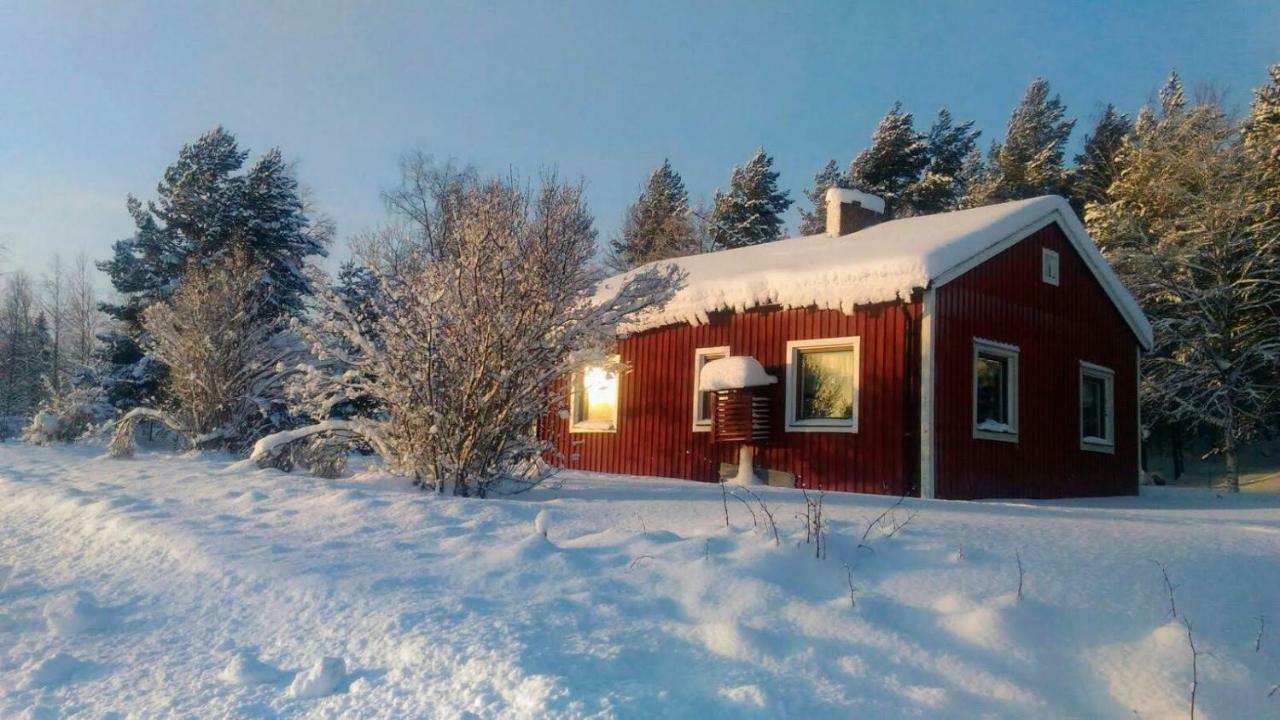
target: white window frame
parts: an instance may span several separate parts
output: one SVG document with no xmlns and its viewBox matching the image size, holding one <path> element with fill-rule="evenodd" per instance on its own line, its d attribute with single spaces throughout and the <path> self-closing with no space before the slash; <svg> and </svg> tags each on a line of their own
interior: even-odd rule
<svg viewBox="0 0 1280 720">
<path fill-rule="evenodd" d="M 588 421 L 578 422 L 580 400 L 577 388 L 579 379 L 585 370 L 600 366 L 592 365 L 575 372 L 570 379 L 571 384 L 569 418 L 569 430 L 570 434 L 602 433 L 609 434 L 617 432 L 620 409 L 620 388 L 622 373 L 621 369 L 615 372 L 617 397 L 615 397 L 613 419 L 608 424 Z M 608 359 L 604 366 L 620 364 L 620 356 L 614 355 Z"/>
<path fill-rule="evenodd" d="M 1115 454 L 1115 374 L 1112 369 L 1081 360 L 1078 382 L 1078 393 L 1077 418 L 1081 449 L 1087 451 Z M 1104 384 L 1106 411 L 1106 439 L 1101 442 L 1086 441 L 1084 431 L 1083 402 L 1082 394 L 1083 386 L 1086 377 L 1102 380 Z"/>
<path fill-rule="evenodd" d="M 861 376 L 860 369 L 861 364 L 860 335 L 843 337 L 788 341 L 786 350 L 785 431 L 793 432 L 858 433 Z M 853 353 L 852 415 L 849 420 L 821 419 L 797 420 L 798 402 L 796 388 L 799 354 L 806 350 L 826 350 L 830 349 L 851 349 Z"/>
<path fill-rule="evenodd" d="M 1048 248 L 1042 248 L 1042 281 L 1053 286 L 1059 286 L 1060 280 L 1060 260 L 1059 253 Z"/>
<path fill-rule="evenodd" d="M 1018 391 L 1019 381 L 1019 350 L 1017 346 L 974 337 L 971 364 L 971 423 L 974 439 L 981 439 L 1017 443 L 1019 435 Z M 1008 407 L 1008 425 L 1012 431 L 1004 432 L 978 429 L 978 382 L 977 363 L 981 354 L 1007 359 L 1006 396 Z"/>
<path fill-rule="evenodd" d="M 710 432 L 712 424 L 709 417 L 704 420 L 700 419 L 703 409 L 703 393 L 699 390 L 700 380 L 700 374 L 703 366 L 709 361 L 730 356 L 730 346 L 725 346 L 695 348 L 694 354 L 693 391 L 692 416 L 692 432 Z"/>
</svg>

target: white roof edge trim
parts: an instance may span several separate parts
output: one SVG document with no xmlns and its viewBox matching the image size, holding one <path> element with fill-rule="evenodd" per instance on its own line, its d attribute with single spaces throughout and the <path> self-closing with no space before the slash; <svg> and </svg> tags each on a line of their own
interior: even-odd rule
<svg viewBox="0 0 1280 720">
<path fill-rule="evenodd" d="M 1056 222 L 1128 325 L 1144 350 L 1150 350 L 1154 342 L 1153 329 L 1140 306 L 1100 252 L 1094 242 L 1073 211 L 1063 211 L 1061 206 L 1067 203 L 1062 198 L 1060 206 L 1040 218 L 936 277 L 930 286 L 939 287 L 953 280 L 1043 228 Z"/>
</svg>

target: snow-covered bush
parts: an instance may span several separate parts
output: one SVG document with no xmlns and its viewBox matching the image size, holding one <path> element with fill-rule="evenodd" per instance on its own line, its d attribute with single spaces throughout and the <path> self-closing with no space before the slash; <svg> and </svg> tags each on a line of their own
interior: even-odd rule
<svg viewBox="0 0 1280 720">
<path fill-rule="evenodd" d="M 111 453 L 125 456 L 132 452 L 132 435 L 138 424 L 147 420 L 158 422 L 181 434 L 191 447 L 244 451 L 286 413 L 282 384 L 301 356 L 301 344 L 287 330 L 287 323 L 270 307 L 269 286 L 260 282 L 263 270 L 244 253 L 236 251 L 211 267 L 192 266 L 187 272 L 180 288 L 169 300 L 146 308 L 142 319 L 152 355 L 170 369 L 164 385 L 169 404 L 162 408 L 140 407 L 130 411 L 119 422 L 111 446 Z"/>
<path fill-rule="evenodd" d="M 116 415 L 117 410 L 106 401 L 102 387 L 94 378 L 89 377 L 57 390 L 47 383 L 48 395 L 24 432 L 24 440 L 37 444 L 47 444 L 53 442 L 72 442 L 78 440 L 93 428 L 109 421 Z"/>
<path fill-rule="evenodd" d="M 536 190 L 509 180 L 484 181 L 447 168 L 426 170 L 421 216 L 408 218 L 418 232 L 404 232 L 364 251 L 364 259 L 376 281 L 372 315 L 334 291 L 319 293 L 315 321 L 299 329 L 316 361 L 290 384 L 295 409 L 323 422 L 261 440 L 252 457 L 266 463 L 287 444 L 313 434 L 364 438 L 393 467 L 436 491 L 472 496 L 526 489 L 542 481 L 553 470 L 538 461 L 549 446 L 532 431 L 538 420 L 564 400 L 563 379 L 584 361 L 605 358 L 619 322 L 668 299 L 680 280 L 674 269 L 652 269 L 630 278 L 612 298 L 593 300 L 599 275 L 591 268 L 596 234 L 580 188 L 547 177 Z M 382 409 L 360 417 L 333 421 L 334 409 L 362 398 L 374 401 L 356 404 Z"/>
</svg>

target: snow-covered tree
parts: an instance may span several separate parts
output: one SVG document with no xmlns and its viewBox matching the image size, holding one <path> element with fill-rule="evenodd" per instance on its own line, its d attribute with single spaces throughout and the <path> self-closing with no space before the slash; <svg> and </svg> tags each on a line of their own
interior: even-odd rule
<svg viewBox="0 0 1280 720">
<path fill-rule="evenodd" d="M 285 317 L 268 310 L 273 302 L 269 286 L 261 280 L 266 270 L 246 251 L 236 249 L 211 266 L 192 262 L 175 292 L 166 300 L 144 309 L 141 320 L 146 333 L 149 354 L 170 369 L 165 384 L 166 404 L 161 408 L 136 407 L 121 419 L 112 448 L 113 454 L 128 454 L 135 425 L 143 420 L 156 420 L 185 437 L 190 446 L 242 452 L 271 428 L 285 425 L 278 417 L 286 412 L 283 382 L 302 357 L 298 340 L 285 331 Z"/>
<path fill-rule="evenodd" d="M 690 212 L 688 194 L 680 176 L 671 166 L 668 159 L 653 171 L 636 201 L 628 208 L 620 237 L 610 242 L 606 263 L 611 269 L 620 272 L 653 261 L 693 254 L 699 251 L 693 218 Z"/>
<path fill-rule="evenodd" d="M 7 274 L 0 299 L 0 381 L 0 437 L 15 431 L 14 424 L 23 425 L 44 396 L 44 385 L 42 378 L 49 372 L 51 359 L 47 321 L 40 312 L 30 276 L 21 270 Z"/>
<path fill-rule="evenodd" d="M 849 188 L 849 180 L 846 174 L 842 172 L 835 160 L 830 160 L 814 177 L 813 186 L 803 192 L 813 209 L 800 209 L 801 220 L 799 228 L 799 235 L 811 235 L 823 233 L 826 229 L 826 191 L 832 187 Z"/>
<path fill-rule="evenodd" d="M 1065 192 L 1068 171 L 1064 164 L 1065 147 L 1075 123 L 1064 118 L 1066 109 L 1058 95 L 1050 96 L 1049 83 L 1042 79 L 1036 79 L 1028 87 L 1021 102 L 1011 115 L 1004 140 L 993 143 L 989 151 L 986 171 L 980 179 L 971 186 L 964 200 L 964 206 L 974 206 Z"/>
<path fill-rule="evenodd" d="M 1070 201 L 1077 214 L 1083 218 L 1086 204 L 1105 201 L 1107 189 L 1116 178 L 1118 169 L 1115 160 L 1126 138 L 1130 136 L 1134 128 L 1132 120 L 1126 115 L 1118 112 L 1113 105 L 1108 104 L 1099 117 L 1094 129 L 1085 137 L 1082 151 L 1075 156 L 1075 166 L 1070 175 Z"/>
<path fill-rule="evenodd" d="M 362 257 L 377 283 L 378 313 L 375 327 L 369 329 L 342 295 L 330 289 L 318 296 L 319 309 L 301 330 L 316 360 L 295 379 L 291 392 L 297 410 L 319 420 L 315 425 L 262 438 L 252 456 L 266 462 L 290 444 L 323 435 L 366 440 L 391 466 L 435 491 L 474 496 L 522 490 L 540 482 L 551 471 L 541 463 L 550 446 L 532 431 L 535 424 L 566 402 L 565 378 L 587 361 L 606 359 L 619 322 L 670 297 L 678 279 L 670 268 L 651 268 L 630 277 L 606 297 L 596 297 L 598 277 L 590 268 L 597 236 L 579 186 L 564 184 L 549 176 L 533 191 L 512 180 L 459 179 L 454 169 L 418 165 L 416 175 L 426 189 L 415 226 L 432 228 L 429 237 L 410 232 L 366 247 Z M 333 409 L 355 398 L 373 398 L 376 412 L 346 419 L 333 419 Z"/>
<path fill-rule="evenodd" d="M 1161 95 L 1160 111 L 1144 110 L 1133 136 L 1125 139 L 1116 160 L 1119 171 L 1104 201 L 1087 206 L 1088 227 L 1153 321 L 1157 345 L 1143 362 L 1144 415 L 1150 420 L 1205 424 L 1217 429 L 1216 450 L 1225 457 L 1231 490 L 1239 490 L 1238 448 L 1261 428 L 1275 407 L 1280 380 L 1280 221 L 1257 191 L 1255 166 L 1237 124 L 1212 101 L 1188 105 L 1172 82 Z"/>
<path fill-rule="evenodd" d="M 966 165 L 975 152 L 980 131 L 974 129 L 973 120 L 956 125 L 949 110 L 942 108 L 935 119 L 927 136 L 926 164 L 920 177 L 906 188 L 896 216 L 925 215 L 957 209 L 961 198 L 965 195 L 971 174 Z"/>
<path fill-rule="evenodd" d="M 1254 174 L 1255 198 L 1261 205 L 1263 212 L 1270 215 L 1280 214 L 1280 64 L 1269 67 L 1269 81 L 1255 92 L 1250 111 L 1243 128 L 1243 141 Z"/>
<path fill-rule="evenodd" d="M 883 197 L 886 203 L 886 214 L 899 215 L 899 208 L 905 203 L 907 190 L 918 182 L 929 160 L 929 138 L 914 129 L 914 115 L 903 111 L 900 103 L 896 101 L 872 133 L 872 145 L 857 155 L 851 164 L 849 172 L 849 186 Z"/>
<path fill-rule="evenodd" d="M 241 173 L 248 155 L 229 132 L 219 126 L 182 148 L 157 187 L 157 199 L 145 204 L 131 196 L 127 204 L 136 226 L 134 236 L 115 242 L 111 259 L 99 264 L 123 300 L 102 307 L 120 325 L 105 339 L 107 360 L 117 366 L 106 374 L 112 403 L 123 408 L 151 401 L 163 376 L 140 365 L 141 313 L 152 304 L 166 300 L 176 290 L 191 264 L 208 266 L 218 262 L 236 246 L 264 269 L 259 281 L 267 290 L 261 312 L 274 316 L 299 313 L 312 288 L 304 266 L 308 257 L 325 255 L 331 231 L 329 224 L 310 220 L 293 173 L 276 148 L 268 151 Z"/>
<path fill-rule="evenodd" d="M 773 159 L 761 148 L 744 166 L 732 168 L 729 191 L 715 193 L 712 212 L 709 220 L 711 240 L 716 248 L 734 248 L 774 241 L 782 236 L 784 224 L 782 216 L 792 204 L 788 192 L 779 190 L 777 184 L 779 173 L 773 170 Z"/>
</svg>

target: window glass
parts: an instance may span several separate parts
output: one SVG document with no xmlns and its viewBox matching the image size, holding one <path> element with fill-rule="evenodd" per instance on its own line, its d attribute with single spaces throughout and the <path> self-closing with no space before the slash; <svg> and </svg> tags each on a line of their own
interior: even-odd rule
<svg viewBox="0 0 1280 720">
<path fill-rule="evenodd" d="M 852 348 L 798 350 L 797 395 L 800 401 L 797 408 L 797 420 L 824 419 L 852 419 L 853 414 L 854 370 L 855 360 Z"/>
<path fill-rule="evenodd" d="M 1007 358 L 979 353 L 976 363 L 976 420 L 980 430 L 984 424 L 1008 426 L 1009 422 L 1009 409 L 1007 388 L 1009 371 Z"/>
<path fill-rule="evenodd" d="M 1108 421 L 1109 403 L 1106 378 L 1084 374 L 1082 378 L 1081 391 L 1082 434 L 1085 439 L 1102 440 L 1109 440 L 1109 425 Z"/>
<path fill-rule="evenodd" d="M 728 356 L 728 352 L 697 349 L 696 371 L 694 375 L 695 409 L 695 422 L 705 424 L 709 424 L 711 420 L 711 415 L 714 405 L 714 393 L 710 391 L 702 392 L 698 388 L 702 367 L 711 361 L 723 358 Z"/>
<path fill-rule="evenodd" d="M 578 374 L 576 380 L 576 412 L 575 423 L 596 426 L 612 426 L 616 419 L 618 384 L 617 375 L 599 367 L 591 367 Z"/>
</svg>

